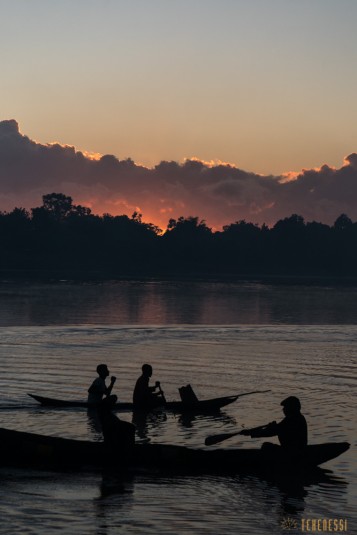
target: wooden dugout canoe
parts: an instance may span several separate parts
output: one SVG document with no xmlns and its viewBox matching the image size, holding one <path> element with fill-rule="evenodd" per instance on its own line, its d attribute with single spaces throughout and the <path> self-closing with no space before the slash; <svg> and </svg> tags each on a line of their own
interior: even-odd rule
<svg viewBox="0 0 357 535">
<path fill-rule="evenodd" d="M 133 472 L 147 471 L 197 474 L 206 474 L 263 473 L 267 471 L 278 473 L 286 473 L 292 471 L 312 470 L 321 464 L 333 459 L 348 450 L 349 446 L 347 442 L 317 444 L 307 446 L 305 453 L 299 462 L 289 463 L 276 455 L 272 458 L 260 449 L 242 449 L 238 448 L 226 449 L 199 449 L 182 446 L 155 444 L 135 444 L 132 459 L 120 464 L 120 460 L 111 458 L 110 465 L 106 462 L 108 458 L 104 443 L 69 439 L 22 432 L 0 428 L 0 465 L 63 470 L 98 470 L 106 467 L 114 470 L 124 467 Z"/>
<path fill-rule="evenodd" d="M 245 394 L 241 394 L 221 397 L 203 400 L 199 400 L 195 402 L 190 403 L 179 401 L 169 401 L 155 408 L 180 413 L 187 412 L 204 413 L 217 411 L 237 400 L 240 396 L 251 394 L 249 393 Z M 38 402 L 43 406 L 55 408 L 73 408 L 78 407 L 87 408 L 92 407 L 86 401 L 66 400 L 45 397 L 33 394 L 27 394 L 32 398 Z M 113 410 L 118 411 L 134 411 L 134 404 L 129 402 L 119 402 L 114 406 Z"/>
</svg>

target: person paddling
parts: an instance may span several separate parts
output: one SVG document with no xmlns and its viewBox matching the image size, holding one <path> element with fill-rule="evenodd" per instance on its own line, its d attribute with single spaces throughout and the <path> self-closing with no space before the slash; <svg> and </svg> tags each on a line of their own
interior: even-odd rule
<svg viewBox="0 0 357 535">
<path fill-rule="evenodd" d="M 243 430 L 239 432 L 242 435 L 249 436 L 252 438 L 278 436 L 281 447 L 287 452 L 300 452 L 307 446 L 308 440 L 308 429 L 306 420 L 301 412 L 301 404 L 299 399 L 294 396 L 290 396 L 281 402 L 285 417 L 281 422 L 277 423 L 275 421 L 259 428 Z M 270 443 L 265 443 L 262 447 L 272 449 L 280 447 Z"/>
<path fill-rule="evenodd" d="M 153 372 L 152 366 L 148 364 L 144 364 L 142 367 L 142 375 L 137 379 L 134 390 L 133 395 L 133 403 L 135 408 L 140 409 L 149 409 L 160 405 L 165 402 L 164 394 L 161 388 L 160 382 L 156 381 L 154 386 L 149 386 L 149 382 Z"/>
<path fill-rule="evenodd" d="M 88 390 L 88 405 L 98 405 L 102 400 L 104 396 L 110 396 L 113 387 L 116 380 L 116 376 L 111 376 L 110 384 L 107 388 L 105 381 L 110 373 L 108 368 L 106 364 L 99 364 L 96 369 L 98 376 L 93 382 Z"/>
</svg>

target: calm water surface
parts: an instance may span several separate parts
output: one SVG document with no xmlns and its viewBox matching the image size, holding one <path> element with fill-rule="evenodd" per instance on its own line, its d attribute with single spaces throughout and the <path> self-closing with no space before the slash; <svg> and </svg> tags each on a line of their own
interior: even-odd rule
<svg viewBox="0 0 357 535">
<path fill-rule="evenodd" d="M 301 484 L 274 483 L 253 477 L 223 477 L 213 476 L 166 478 L 158 475 L 136 476 L 126 481 L 102 479 L 99 474 L 77 474 L 1 469 L 0 507 L 1 533 L 130 534 L 259 534 L 301 533 L 301 529 L 286 531 L 281 523 L 311 518 L 343 518 L 348 520 L 350 533 L 357 533 L 356 427 L 356 343 L 357 339 L 356 288 L 266 287 L 258 284 L 182 283 L 116 283 L 78 285 L 65 283 L 43 285 L 2 283 L 0 287 L 1 426 L 15 429 L 74 438 L 101 440 L 101 435 L 84 409 L 56 410 L 43 409 L 26 396 L 28 392 L 75 399 L 84 398 L 98 362 L 105 361 L 117 377 L 116 392 L 122 401 L 130 400 L 133 386 L 143 362 L 152 362 L 154 369 L 153 380 L 160 379 L 168 399 L 179 399 L 178 387 L 190 383 L 200 399 L 269 388 L 269 393 L 243 397 L 216 416 L 185 417 L 163 413 L 151 416 L 145 421 L 137 422 L 137 440 L 203 446 L 206 435 L 258 425 L 281 417 L 280 400 L 290 394 L 299 395 L 309 424 L 311 443 L 348 440 L 351 444 L 350 451 L 326 465 L 317 479 Z M 222 443 L 221 447 L 259 447 L 262 440 L 240 437 Z M 132 421 L 132 413 L 122 413 L 121 418 Z"/>
</svg>

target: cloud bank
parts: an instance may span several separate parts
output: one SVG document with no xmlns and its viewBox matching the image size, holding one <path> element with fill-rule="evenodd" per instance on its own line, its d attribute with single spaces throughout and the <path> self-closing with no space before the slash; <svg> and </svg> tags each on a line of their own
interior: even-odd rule
<svg viewBox="0 0 357 535">
<path fill-rule="evenodd" d="M 149 169 L 135 163 L 131 159 L 120 160 L 111 154 L 93 157 L 77 150 L 71 146 L 64 146 L 57 143 L 41 144 L 22 134 L 15 120 L 0 121 L 0 211 L 11 211 L 15 206 L 29 208 L 42 205 L 42 195 L 53 192 L 59 192 L 72 196 L 74 203 L 90 207 L 95 214 L 109 213 L 113 215 L 124 214 L 130 215 L 135 211 L 142 212 L 144 221 L 155 223 L 165 230 L 169 219 L 181 216 L 198 216 L 206 221 L 209 226 L 218 229 L 224 225 L 243 219 L 253 223 L 273 225 L 276 221 L 295 213 L 303 216 L 306 221 L 318 221 L 331 225 L 341 213 L 345 213 L 353 220 L 357 220 L 357 153 L 347 156 L 341 168 L 337 169 L 324 165 L 318 169 L 303 170 L 299 173 L 287 173 L 281 176 L 264 176 L 245 171 L 225 163 L 213 164 L 193 159 L 180 163 L 163 161 L 153 168 Z"/>
</svg>

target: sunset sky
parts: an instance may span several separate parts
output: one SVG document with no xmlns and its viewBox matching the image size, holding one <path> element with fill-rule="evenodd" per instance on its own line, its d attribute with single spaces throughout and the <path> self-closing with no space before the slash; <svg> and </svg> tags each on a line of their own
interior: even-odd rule
<svg viewBox="0 0 357 535">
<path fill-rule="evenodd" d="M 75 202 L 90 205 L 95 213 L 130 213 L 137 208 L 145 218 L 164 227 L 170 217 L 197 215 L 215 227 L 240 219 L 271 224 L 281 217 L 296 213 L 331 224 L 342 211 L 357 219 L 357 74 L 356 0 L 63 0 L 56 2 L 45 0 L 1 0 L 0 47 L 1 74 L 0 101 L 0 211 L 39 205 L 43 194 L 56 190 L 72 196 Z M 134 161 L 129 167 L 119 163 L 129 158 Z M 196 165 L 185 160 L 197 159 Z"/>
</svg>

